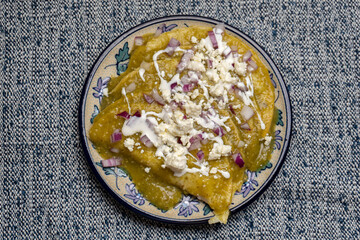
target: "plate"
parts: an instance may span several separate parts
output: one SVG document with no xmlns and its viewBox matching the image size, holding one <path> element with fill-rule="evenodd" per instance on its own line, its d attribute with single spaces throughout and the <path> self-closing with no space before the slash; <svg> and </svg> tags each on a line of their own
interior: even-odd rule
<svg viewBox="0 0 360 240">
<path fill-rule="evenodd" d="M 183 195 L 181 201 L 172 209 L 165 211 L 157 208 L 144 198 L 137 190 L 126 170 L 121 168 L 103 168 L 100 163 L 101 158 L 87 136 L 95 116 L 99 113 L 100 105 L 105 89 L 110 79 L 123 73 L 127 68 L 133 43 L 134 37 L 148 33 L 154 33 L 160 26 L 163 33 L 178 28 L 194 25 L 207 26 L 214 26 L 220 22 L 213 19 L 195 16 L 171 16 L 150 21 L 141 24 L 124 33 L 111 43 L 101 54 L 92 67 L 84 85 L 79 108 L 79 124 L 81 140 L 87 160 L 95 174 L 104 187 L 121 203 L 125 206 L 136 212 L 156 220 L 169 223 L 181 223 L 186 224 L 205 223 L 214 215 L 208 205 L 189 195 Z M 289 146 L 291 127 L 291 110 L 289 98 L 285 84 L 279 70 L 266 52 L 253 40 L 248 36 L 235 28 L 225 24 L 227 32 L 243 40 L 256 52 L 268 69 L 273 84 L 275 88 L 275 105 L 277 109 L 278 119 L 275 129 L 275 142 L 271 159 L 267 165 L 255 172 L 247 171 L 248 179 L 243 185 L 240 191 L 235 194 L 230 209 L 232 213 L 244 208 L 261 195 L 274 179 L 283 163 Z"/>
</svg>

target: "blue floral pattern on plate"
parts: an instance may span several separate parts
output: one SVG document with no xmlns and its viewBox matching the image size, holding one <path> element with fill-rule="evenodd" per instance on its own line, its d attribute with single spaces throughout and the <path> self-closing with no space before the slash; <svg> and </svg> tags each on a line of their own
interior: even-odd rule
<svg viewBox="0 0 360 240">
<path fill-rule="evenodd" d="M 199 209 L 195 206 L 199 204 L 199 202 L 191 196 L 183 196 L 183 197 L 180 203 L 175 206 L 174 209 L 179 209 L 179 211 L 178 216 L 182 216 L 187 217 L 192 215 L 194 211 L 199 213 Z"/>
<path fill-rule="evenodd" d="M 134 204 L 136 204 L 140 205 L 140 206 L 145 204 L 145 200 L 140 193 L 139 194 L 135 188 L 135 184 L 131 183 L 132 184 L 126 184 L 125 186 L 126 192 L 129 194 L 124 194 L 125 197 L 132 200 Z"/>
</svg>

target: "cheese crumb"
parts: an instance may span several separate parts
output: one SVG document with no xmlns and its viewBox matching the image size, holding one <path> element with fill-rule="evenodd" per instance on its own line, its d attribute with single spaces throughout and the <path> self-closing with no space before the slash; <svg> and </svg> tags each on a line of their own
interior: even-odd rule
<svg viewBox="0 0 360 240">
<path fill-rule="evenodd" d="M 218 159 L 222 156 L 227 156 L 231 151 L 231 146 L 229 145 L 221 145 L 218 143 L 214 143 L 213 149 L 211 151 L 209 155 L 209 160 L 213 160 Z"/>
<path fill-rule="evenodd" d="M 150 167 L 147 167 L 144 169 L 146 173 L 149 173 L 151 169 Z"/>
<path fill-rule="evenodd" d="M 270 145 L 270 143 L 272 139 L 272 137 L 270 136 L 265 136 L 264 140 L 265 138 L 265 144 L 266 146 Z"/>
<path fill-rule="evenodd" d="M 191 42 L 194 43 L 198 43 L 198 39 L 194 36 L 191 37 Z"/>
<path fill-rule="evenodd" d="M 134 146 L 135 142 L 132 138 L 127 138 L 124 142 L 124 146 L 131 152 L 134 150 Z"/>
<path fill-rule="evenodd" d="M 108 97 L 108 88 L 104 88 L 103 91 L 103 95 L 107 97 Z"/>
</svg>

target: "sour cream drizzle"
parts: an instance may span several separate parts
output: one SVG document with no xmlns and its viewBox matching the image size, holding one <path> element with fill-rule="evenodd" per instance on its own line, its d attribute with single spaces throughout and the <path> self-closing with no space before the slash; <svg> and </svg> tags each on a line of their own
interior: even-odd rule
<svg viewBox="0 0 360 240">
<path fill-rule="evenodd" d="M 131 116 L 131 108 L 127 97 L 125 88 L 122 88 L 122 93 L 124 96 L 126 100 L 128 107 L 129 113 Z"/>
</svg>

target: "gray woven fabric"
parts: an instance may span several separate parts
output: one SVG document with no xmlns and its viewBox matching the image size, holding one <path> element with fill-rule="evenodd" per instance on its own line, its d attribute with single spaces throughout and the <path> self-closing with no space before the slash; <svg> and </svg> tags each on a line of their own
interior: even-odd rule
<svg viewBox="0 0 360 240">
<path fill-rule="evenodd" d="M 1 198 L 0 213 L 0 239 L 233 239 L 360 239 L 359 163 L 360 159 L 359 119 L 360 107 L 359 55 L 360 4 L 353 1 L 294 1 L 290 2 L 270 1 L 258 2 L 251 0 L 245 2 L 204 0 L 192 1 L 176 0 L 124 2 L 106 1 L 2 1 L 0 5 L 1 36 L 0 41 L 0 191 Z M 166 225 L 143 218 L 122 207 L 100 185 L 87 164 L 79 141 L 77 114 L 80 95 L 85 78 L 97 56 L 114 39 L 124 31 L 144 21 L 163 16 L 185 14 L 207 16 L 224 21 L 250 35 L 270 54 L 282 73 L 288 87 L 293 109 L 293 129 L 291 146 L 285 163 L 278 176 L 269 189 L 256 201 L 244 210 L 230 217 L 228 225 L 176 226 Z"/>
</svg>

